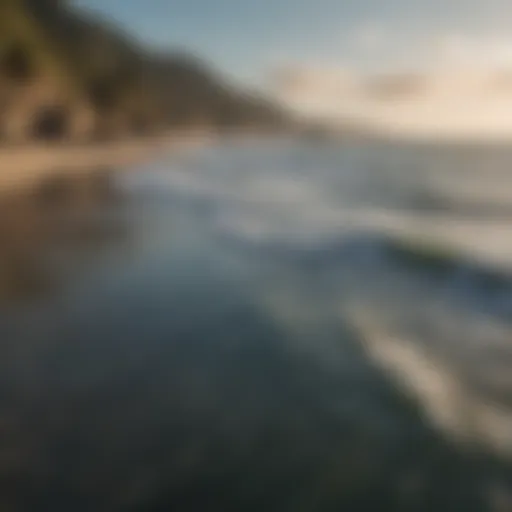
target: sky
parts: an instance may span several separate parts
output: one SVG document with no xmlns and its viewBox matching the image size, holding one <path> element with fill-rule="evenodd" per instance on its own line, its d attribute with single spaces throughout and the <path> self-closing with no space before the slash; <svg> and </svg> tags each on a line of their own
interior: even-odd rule
<svg viewBox="0 0 512 512">
<path fill-rule="evenodd" d="M 512 114 L 512 1 L 506 0 L 76 0 L 74 4 L 99 12 L 116 22 L 145 43 L 160 48 L 183 48 L 205 59 L 228 77 L 240 83 L 266 89 L 304 113 L 361 121 L 404 133 L 440 132 L 441 127 L 448 134 L 481 131 L 491 134 L 512 134 Z M 400 80 L 412 73 L 420 84 L 415 92 L 388 96 L 375 92 L 374 77 L 385 76 Z"/>
<path fill-rule="evenodd" d="M 146 42 L 161 47 L 184 47 L 211 61 L 223 71 L 244 80 L 261 82 L 273 68 L 288 64 L 299 65 L 346 66 L 370 69 L 389 66 L 410 66 L 429 58 L 432 48 L 444 39 L 473 39 L 484 42 L 488 39 L 512 39 L 512 3 L 508 0 L 76 0 L 75 4 L 104 13 Z"/>
</svg>

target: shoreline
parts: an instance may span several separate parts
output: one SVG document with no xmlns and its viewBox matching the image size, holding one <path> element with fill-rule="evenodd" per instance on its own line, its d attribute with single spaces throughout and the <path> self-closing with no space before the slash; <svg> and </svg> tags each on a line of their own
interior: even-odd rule
<svg viewBox="0 0 512 512">
<path fill-rule="evenodd" d="M 84 175 L 102 168 L 112 168 L 116 171 L 144 162 L 174 149 L 182 149 L 212 140 L 210 134 L 183 133 L 175 132 L 146 137 L 137 137 L 115 141 L 86 144 L 37 144 L 0 148 L 0 194 L 22 192 L 37 186 L 46 180 L 65 175 L 69 177 Z"/>
</svg>

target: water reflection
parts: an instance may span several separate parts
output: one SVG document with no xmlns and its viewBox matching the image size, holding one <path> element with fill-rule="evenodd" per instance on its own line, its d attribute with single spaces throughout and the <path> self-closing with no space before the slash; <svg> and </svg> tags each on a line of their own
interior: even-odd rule
<svg viewBox="0 0 512 512">
<path fill-rule="evenodd" d="M 12 277 L 18 264 L 26 275 L 44 276 L 48 287 L 25 288 L 17 282 L 3 286 L 0 320 L 0 505 L 4 510 L 121 511 L 335 511 L 498 511 L 507 510 L 512 473 L 504 452 L 451 435 L 436 421 L 428 394 L 411 377 L 433 361 L 442 394 L 450 391 L 444 383 L 466 375 L 460 350 L 448 355 L 449 324 L 438 324 L 440 300 L 455 324 L 467 322 L 468 332 L 482 317 L 506 324 L 505 316 L 488 305 L 510 293 L 508 275 L 471 263 L 464 293 L 453 283 L 461 262 L 406 248 L 385 236 L 360 232 L 357 236 L 313 237 L 274 236 L 276 229 L 311 226 L 302 214 L 309 201 L 324 200 L 327 209 L 332 190 L 301 167 L 323 166 L 322 174 L 343 181 L 329 166 L 329 157 L 273 148 L 256 160 L 250 150 L 219 150 L 206 156 L 211 163 L 202 176 L 199 161 L 191 159 L 185 169 L 157 169 L 142 177 L 133 175 L 100 190 L 59 183 L 47 184 L 38 195 L 3 203 L 1 256 L 9 263 L 4 273 Z M 406 346 L 428 347 L 436 358 L 405 358 L 381 333 L 383 326 L 406 337 Z M 273 165 L 304 175 L 289 188 L 283 172 L 267 172 Z M 362 178 L 348 172 L 344 179 L 363 192 Z M 255 221 L 260 230 L 247 230 L 247 220 Z M 467 382 L 479 382 L 468 372 Z"/>
<path fill-rule="evenodd" d="M 128 224 L 119 216 L 109 216 L 109 211 L 114 203 L 119 209 L 120 199 L 106 169 L 80 178 L 69 178 L 64 175 L 46 180 L 27 193 L 2 197 L 0 201 L 0 301 L 5 305 L 13 301 L 41 298 L 46 298 L 54 290 L 65 284 L 64 271 L 66 264 L 77 265 L 80 260 L 85 261 L 87 255 L 93 257 L 112 246 L 126 245 L 129 238 Z"/>
<path fill-rule="evenodd" d="M 119 284 L 102 295 L 101 303 L 70 304 L 51 321 L 51 331 L 35 329 L 2 345 L 4 433 L 11 454 L 0 469 L 8 478 L 2 496 L 15 502 L 17 510 L 49 509 L 99 510 L 262 510 L 333 510 L 342 507 L 359 510 L 430 510 L 462 506 L 466 510 L 484 510 L 483 461 L 475 455 L 459 453 L 430 428 L 420 412 L 367 360 L 357 336 L 342 325 L 330 327 L 346 365 L 342 372 L 293 349 L 292 336 L 247 297 L 240 286 L 226 278 L 202 273 L 203 289 L 189 290 L 178 286 L 146 287 Z"/>
</svg>

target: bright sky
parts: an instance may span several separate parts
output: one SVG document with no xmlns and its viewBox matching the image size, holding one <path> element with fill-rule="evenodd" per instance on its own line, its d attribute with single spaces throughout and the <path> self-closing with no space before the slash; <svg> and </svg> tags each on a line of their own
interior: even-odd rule
<svg viewBox="0 0 512 512">
<path fill-rule="evenodd" d="M 271 67 L 285 63 L 357 66 L 364 68 L 394 64 L 407 66 L 425 58 L 437 41 L 451 37 L 512 39 L 512 2 L 508 0 L 76 0 L 75 3 L 105 13 L 144 40 L 157 45 L 184 46 L 211 60 L 223 70 L 243 79 L 261 81 Z"/>
<path fill-rule="evenodd" d="M 437 132 L 440 126 L 449 131 L 483 129 L 490 133 L 512 132 L 512 1 L 508 0 L 75 0 L 76 4 L 103 13 L 147 43 L 161 47 L 183 47 L 199 55 L 229 76 L 257 86 L 271 86 L 285 101 L 295 100 L 295 106 L 340 117 L 348 117 L 386 124 L 386 128 L 411 133 L 415 130 Z M 419 93 L 377 101 L 367 95 L 368 75 L 398 73 L 420 73 L 424 86 Z M 291 76 L 301 78 L 292 85 L 274 79 L 281 70 L 291 70 Z M 495 77 L 495 70 L 511 72 L 505 79 Z M 506 84 L 489 87 L 489 82 Z"/>
</svg>

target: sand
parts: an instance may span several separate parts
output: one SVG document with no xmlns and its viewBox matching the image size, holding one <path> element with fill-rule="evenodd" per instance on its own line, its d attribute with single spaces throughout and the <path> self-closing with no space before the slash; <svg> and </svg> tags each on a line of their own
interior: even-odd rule
<svg viewBox="0 0 512 512">
<path fill-rule="evenodd" d="M 79 175 L 101 168 L 113 168 L 121 170 L 135 164 L 149 160 L 160 154 L 176 149 L 205 142 L 208 136 L 201 134 L 185 134 L 169 133 L 156 136 L 90 144 L 46 144 L 10 147 L 0 148 L 0 193 L 10 193 L 26 189 L 34 186 L 49 178 L 62 175 Z"/>
</svg>

